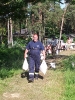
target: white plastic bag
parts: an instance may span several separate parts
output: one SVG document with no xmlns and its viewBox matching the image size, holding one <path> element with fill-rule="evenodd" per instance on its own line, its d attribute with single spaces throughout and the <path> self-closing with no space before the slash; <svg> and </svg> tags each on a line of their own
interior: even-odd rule
<svg viewBox="0 0 75 100">
<path fill-rule="evenodd" d="M 55 63 L 50 63 L 50 65 L 52 68 L 56 68 Z"/>
<path fill-rule="evenodd" d="M 22 69 L 24 70 L 28 70 L 28 63 L 26 57 L 23 63 Z"/>
<path fill-rule="evenodd" d="M 52 53 L 50 49 L 48 51 L 50 55 Z"/>
<path fill-rule="evenodd" d="M 44 58 L 43 53 L 40 54 L 41 60 L 45 59 Z"/>
<path fill-rule="evenodd" d="M 47 65 L 45 61 L 46 60 L 43 60 L 40 66 L 40 71 L 44 74 L 46 74 L 47 69 Z"/>
<path fill-rule="evenodd" d="M 57 56 L 59 52 L 58 51 L 57 49 L 56 52 Z"/>
</svg>

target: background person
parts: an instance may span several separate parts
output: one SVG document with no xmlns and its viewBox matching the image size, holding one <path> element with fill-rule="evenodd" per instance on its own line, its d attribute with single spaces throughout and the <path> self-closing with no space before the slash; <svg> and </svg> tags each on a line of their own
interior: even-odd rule
<svg viewBox="0 0 75 100">
<path fill-rule="evenodd" d="M 38 35 L 36 33 L 34 34 L 33 35 L 32 41 L 31 41 L 27 44 L 26 49 L 24 54 L 24 58 L 26 58 L 28 51 L 29 53 L 29 82 L 33 82 L 34 80 L 34 72 L 35 74 L 35 79 L 38 79 L 39 70 L 40 64 L 40 54 L 41 50 L 44 56 L 44 60 L 45 58 L 45 50 L 43 45 L 38 39 Z"/>
<path fill-rule="evenodd" d="M 72 41 L 70 37 L 69 36 L 66 42 L 67 48 L 68 49 L 70 49 Z"/>
</svg>

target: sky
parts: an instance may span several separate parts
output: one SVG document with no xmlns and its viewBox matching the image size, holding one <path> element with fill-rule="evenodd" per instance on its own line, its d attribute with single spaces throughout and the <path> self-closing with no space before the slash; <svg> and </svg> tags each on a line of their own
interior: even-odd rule
<svg viewBox="0 0 75 100">
<path fill-rule="evenodd" d="M 65 0 L 61 0 L 61 1 L 63 4 L 60 3 L 60 5 L 61 9 L 65 8 L 66 4 L 65 5 Z M 29 3 L 28 6 L 28 8 L 32 5 Z"/>
<path fill-rule="evenodd" d="M 60 4 L 61 9 L 65 8 L 66 4 L 65 4 L 65 0 L 61 0 L 62 3 L 64 3 L 64 4 Z"/>
</svg>

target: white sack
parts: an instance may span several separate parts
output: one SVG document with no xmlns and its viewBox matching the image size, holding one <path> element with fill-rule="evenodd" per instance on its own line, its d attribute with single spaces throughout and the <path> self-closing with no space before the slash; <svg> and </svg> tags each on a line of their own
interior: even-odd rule
<svg viewBox="0 0 75 100">
<path fill-rule="evenodd" d="M 73 49 L 73 46 L 70 46 L 70 49 Z"/>
<path fill-rule="evenodd" d="M 44 58 L 44 57 L 43 53 L 40 54 L 41 60 L 45 59 Z"/>
<path fill-rule="evenodd" d="M 50 65 L 52 68 L 56 68 L 55 63 L 50 63 Z"/>
<path fill-rule="evenodd" d="M 24 70 L 28 70 L 28 63 L 26 57 L 23 63 L 22 69 Z"/>
<path fill-rule="evenodd" d="M 50 55 L 52 53 L 50 49 L 48 51 Z"/>
<path fill-rule="evenodd" d="M 46 60 L 43 60 L 40 66 L 40 71 L 44 74 L 46 74 L 47 69 L 47 65 L 45 61 Z"/>
<path fill-rule="evenodd" d="M 58 50 L 56 50 L 56 54 L 58 55 Z"/>
</svg>

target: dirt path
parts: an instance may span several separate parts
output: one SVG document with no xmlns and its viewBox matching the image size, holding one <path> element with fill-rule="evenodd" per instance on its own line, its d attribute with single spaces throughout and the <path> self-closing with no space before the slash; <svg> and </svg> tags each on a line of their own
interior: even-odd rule
<svg viewBox="0 0 75 100">
<path fill-rule="evenodd" d="M 62 73 L 58 71 L 48 70 L 46 75 L 45 76 L 43 80 L 39 78 L 38 81 L 34 81 L 34 83 L 28 83 L 27 79 L 25 78 L 21 78 L 20 75 L 15 76 L 11 79 L 11 83 L 10 81 L 6 90 L 2 95 L 2 97 L 0 97 L 0 100 L 60 100 L 62 92 L 63 92 L 63 80 Z M 42 75 L 42 73 L 39 74 Z"/>
<path fill-rule="evenodd" d="M 5 82 L 7 82 L 7 87 L 4 88 L 6 88 L 4 92 L 0 95 L 0 100 L 62 100 L 60 99 L 64 97 L 62 95 L 64 91 L 63 73 L 60 70 L 56 69 L 58 70 L 49 69 L 44 77 L 44 79 L 41 78 L 41 77 L 37 80 L 34 81 L 34 83 L 28 83 L 27 78 L 21 78 L 21 72 L 20 74 L 15 76 L 8 80 L 10 81 L 8 83 L 7 78 Z M 63 51 L 65 52 L 61 52 L 60 56 L 54 57 L 56 58 L 52 59 L 54 58 L 46 60 L 49 61 L 55 61 L 56 63 L 56 67 L 58 67 L 58 64 L 62 58 L 63 59 L 65 57 L 66 57 L 73 53 L 74 55 L 75 53 L 75 51 L 71 52 L 73 51 L 66 52 L 68 51 Z M 40 76 L 44 76 L 43 75 L 40 71 Z"/>
</svg>

